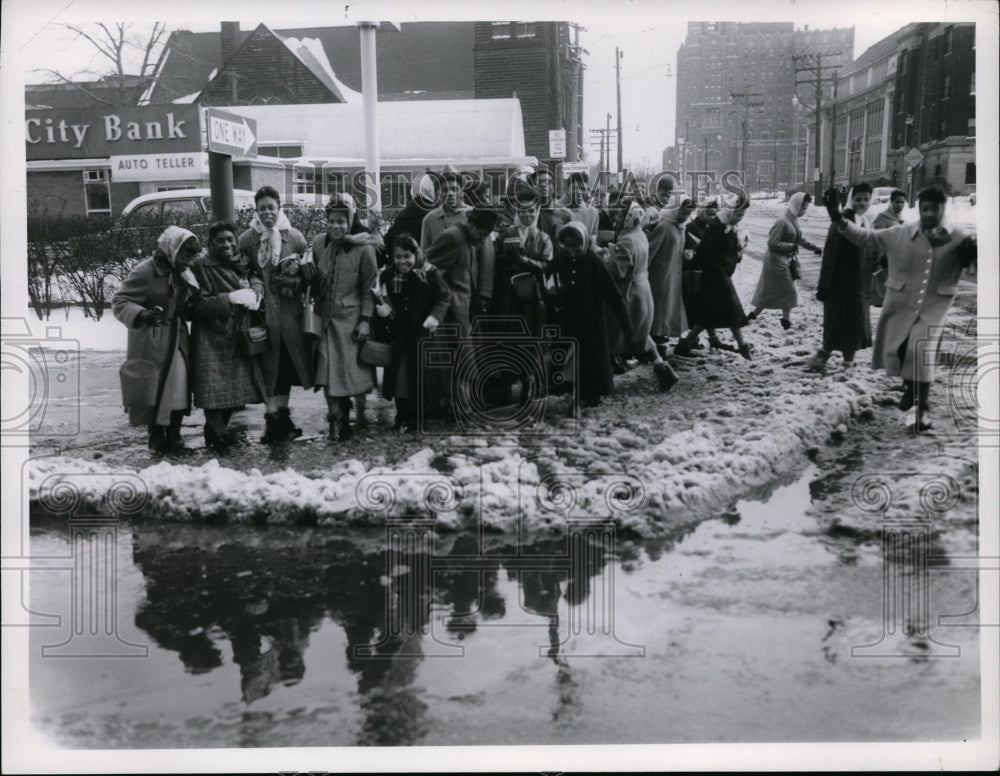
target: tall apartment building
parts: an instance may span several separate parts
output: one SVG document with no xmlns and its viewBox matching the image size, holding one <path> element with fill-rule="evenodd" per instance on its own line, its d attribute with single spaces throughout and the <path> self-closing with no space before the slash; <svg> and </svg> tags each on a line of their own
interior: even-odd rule
<svg viewBox="0 0 1000 776">
<path fill-rule="evenodd" d="M 728 170 L 745 169 L 750 188 L 786 188 L 792 185 L 796 169 L 794 149 L 808 147 L 807 127 L 815 120 L 806 115 L 797 116 L 794 102 L 796 76 L 793 56 L 814 53 L 831 54 L 823 64 L 844 65 L 853 58 L 854 28 L 819 30 L 795 30 L 793 23 L 690 22 L 685 41 L 678 52 L 677 70 L 676 155 L 681 171 L 708 170 L 720 174 Z M 815 165 L 815 139 L 809 160 L 803 160 L 803 169 Z M 810 93 L 804 86 L 799 89 L 804 102 L 810 105 Z"/>
</svg>

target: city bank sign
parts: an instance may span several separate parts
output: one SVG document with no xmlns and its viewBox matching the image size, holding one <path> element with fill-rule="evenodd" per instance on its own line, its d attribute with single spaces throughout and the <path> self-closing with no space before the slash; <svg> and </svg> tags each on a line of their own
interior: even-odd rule
<svg viewBox="0 0 1000 776">
<path fill-rule="evenodd" d="M 44 160 L 109 158 L 113 156 L 170 155 L 183 153 L 198 154 L 203 150 L 203 137 L 198 105 L 172 104 L 146 107 L 118 107 L 53 110 L 49 109 L 29 110 L 25 112 L 26 160 Z"/>
</svg>

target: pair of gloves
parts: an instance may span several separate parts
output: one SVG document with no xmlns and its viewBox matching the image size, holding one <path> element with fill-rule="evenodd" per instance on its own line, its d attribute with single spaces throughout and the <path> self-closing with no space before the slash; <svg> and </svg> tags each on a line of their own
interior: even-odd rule
<svg viewBox="0 0 1000 776">
<path fill-rule="evenodd" d="M 229 301 L 232 305 L 245 308 L 254 311 L 259 310 L 260 306 L 260 301 L 255 292 L 250 289 L 238 289 L 227 294 Z"/>
</svg>

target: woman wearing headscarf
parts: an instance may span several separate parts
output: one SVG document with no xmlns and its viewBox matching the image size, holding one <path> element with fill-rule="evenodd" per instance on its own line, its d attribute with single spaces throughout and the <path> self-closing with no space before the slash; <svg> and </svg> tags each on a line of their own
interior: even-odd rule
<svg viewBox="0 0 1000 776">
<path fill-rule="evenodd" d="M 261 442 L 276 443 L 300 436 L 303 431 L 290 420 L 289 395 L 292 384 L 311 389 L 313 374 L 308 346 L 302 332 L 303 296 L 306 284 L 302 261 L 308 247 L 304 236 L 292 227 L 280 206 L 280 196 L 274 188 L 264 185 L 255 195 L 256 212 L 249 227 L 238 239 L 238 252 L 246 256 L 251 270 L 262 278 L 264 290 L 263 309 L 271 348 L 260 357 L 265 389 L 265 431 Z"/>
<path fill-rule="evenodd" d="M 604 306 L 609 307 L 622 329 L 630 335 L 631 324 L 624 301 L 608 268 L 593 249 L 589 229 L 581 222 L 571 221 L 560 229 L 558 234 L 561 250 L 557 252 L 554 262 L 559 279 L 561 333 L 563 337 L 575 339 L 578 345 L 564 373 L 568 381 L 578 375 L 577 395 L 583 407 L 592 407 L 599 404 L 601 397 L 613 391 L 613 377 Z"/>
<path fill-rule="evenodd" d="M 435 207 L 436 195 L 433 173 L 429 169 L 415 175 L 411 183 L 410 194 L 410 200 L 399 213 L 385 236 L 385 248 L 384 259 L 380 259 L 380 269 L 385 266 L 393 264 L 395 238 L 401 234 L 407 234 L 419 237 L 425 216 Z"/>
<path fill-rule="evenodd" d="M 855 352 L 872 346 L 870 318 L 870 289 L 871 263 L 868 258 L 871 249 L 859 246 L 848 240 L 836 223 L 832 223 L 827 234 L 816 296 L 823 304 L 823 344 L 806 363 L 806 370 L 814 372 L 823 372 L 831 353 L 836 350 L 843 354 L 845 368 L 853 367 Z M 872 188 L 863 182 L 852 187 L 849 196 L 850 206 L 841 212 L 841 218 L 865 229 L 872 225 L 866 215 L 871 200 Z"/>
<path fill-rule="evenodd" d="M 729 207 L 721 207 L 704 234 L 695 251 L 693 260 L 702 272 L 700 287 L 691 322 L 692 327 L 688 335 L 680 340 L 674 351 L 677 356 L 690 356 L 691 347 L 703 329 L 729 328 L 738 345 L 738 352 L 746 359 L 750 360 L 750 349 L 742 337 L 741 328 L 748 323 L 742 304 L 732 282 L 731 277 L 742 258 L 742 250 L 745 243 L 736 232 L 736 227 L 745 214 L 750 202 L 742 200 Z"/>
<path fill-rule="evenodd" d="M 819 255 L 824 251 L 803 237 L 798 220 L 808 209 L 812 197 L 806 192 L 797 192 L 790 198 L 785 211 L 776 221 L 769 232 L 768 241 L 768 250 L 764 258 L 759 279 L 752 302 L 753 309 L 747 318 L 752 321 L 765 309 L 781 309 L 781 325 L 786 330 L 791 327 L 790 310 L 799 305 L 795 282 L 790 269 L 790 263 L 797 255 L 798 247 L 802 246 Z"/>
<path fill-rule="evenodd" d="M 322 321 L 322 332 L 317 351 L 315 384 L 324 388 L 328 409 L 330 441 L 347 441 L 353 434 L 349 421 L 351 398 L 355 398 L 359 423 L 363 417 L 365 396 L 374 388 L 373 369 L 359 360 L 359 347 L 370 335 L 370 322 L 375 306 L 374 288 L 378 274 L 373 236 L 365 233 L 349 234 L 356 211 L 356 205 L 351 194 L 332 195 L 326 209 L 328 225 L 326 232 L 315 237 L 313 241 L 314 266 L 309 270 L 316 303 L 315 311 Z"/>
<path fill-rule="evenodd" d="M 654 311 L 653 298 L 648 275 L 649 243 L 643 230 L 646 220 L 645 210 L 639 202 L 627 199 L 614 253 L 609 262 L 609 268 L 625 301 L 631 324 L 631 337 L 615 328 L 612 352 L 623 355 L 638 355 L 646 357 L 653 365 L 661 390 L 669 390 L 677 381 L 677 377 L 668 363 L 664 361 L 650 335 Z"/>
<path fill-rule="evenodd" d="M 156 379 L 155 401 L 151 404 L 143 403 L 126 404 L 130 424 L 147 426 L 149 451 L 154 454 L 182 453 L 185 449 L 180 436 L 182 418 L 190 412 L 190 390 L 187 325 L 180 315 L 197 283 L 189 268 L 199 251 L 199 241 L 191 231 L 175 226 L 168 226 L 159 237 L 154 254 L 133 269 L 112 299 L 112 311 L 116 318 L 129 328 L 126 360 L 156 365 L 156 374 L 146 373 L 145 380 Z M 130 370 L 127 366 L 123 371 L 126 380 Z"/>
<path fill-rule="evenodd" d="M 654 313 L 650 334 L 657 344 L 664 343 L 670 337 L 679 337 L 689 328 L 682 297 L 682 273 L 683 255 L 686 236 L 684 226 L 694 208 L 693 201 L 685 196 L 678 205 L 664 210 L 659 221 L 649 237 L 649 276 L 654 305 Z"/>
<path fill-rule="evenodd" d="M 199 286 L 188 306 L 187 314 L 192 322 L 193 389 L 195 405 L 203 409 L 205 417 L 204 434 L 206 445 L 210 450 L 223 451 L 237 441 L 227 427 L 232 415 L 246 405 L 263 403 L 264 390 L 263 378 L 259 358 L 244 354 L 240 347 L 240 323 L 247 310 L 257 310 L 264 291 L 262 280 L 251 272 L 247 257 L 237 252 L 237 229 L 231 222 L 216 222 L 210 226 L 208 236 L 208 254 L 191 268 Z"/>
</svg>

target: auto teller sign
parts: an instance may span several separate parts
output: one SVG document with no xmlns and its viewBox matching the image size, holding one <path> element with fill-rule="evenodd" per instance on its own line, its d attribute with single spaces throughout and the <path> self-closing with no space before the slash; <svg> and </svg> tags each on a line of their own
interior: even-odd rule
<svg viewBox="0 0 1000 776">
<path fill-rule="evenodd" d="M 110 164 L 112 179 L 118 182 L 146 182 L 150 181 L 199 179 L 208 173 L 207 154 L 203 152 L 180 152 L 178 153 L 123 155 L 114 155 L 110 157 Z"/>
<path fill-rule="evenodd" d="M 197 105 L 170 104 L 158 106 L 25 110 L 26 160 L 90 159 L 132 155 L 191 153 L 202 152 L 202 139 L 199 113 Z"/>
</svg>

